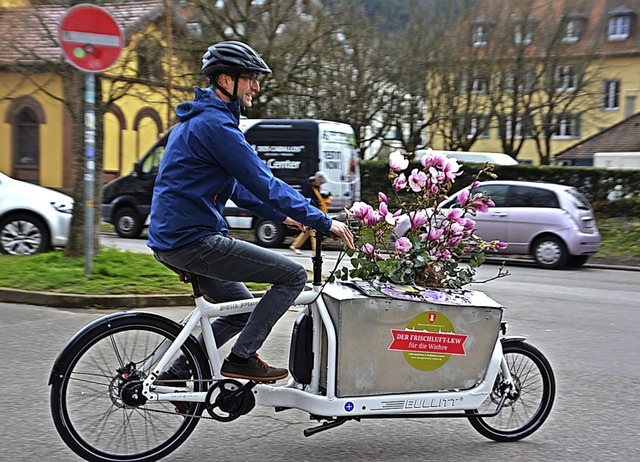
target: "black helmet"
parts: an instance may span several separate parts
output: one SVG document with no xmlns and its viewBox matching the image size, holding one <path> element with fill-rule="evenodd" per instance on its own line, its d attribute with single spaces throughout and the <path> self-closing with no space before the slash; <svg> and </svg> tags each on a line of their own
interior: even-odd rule
<svg viewBox="0 0 640 462">
<path fill-rule="evenodd" d="M 203 56 L 201 72 L 211 80 L 217 73 L 227 72 L 233 75 L 237 75 L 241 72 L 271 73 L 272 71 L 256 51 L 244 43 L 237 41 L 223 41 L 209 47 Z"/>
</svg>

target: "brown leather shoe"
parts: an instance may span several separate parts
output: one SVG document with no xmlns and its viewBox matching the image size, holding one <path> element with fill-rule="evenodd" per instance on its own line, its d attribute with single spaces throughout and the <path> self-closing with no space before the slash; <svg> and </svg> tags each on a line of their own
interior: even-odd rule
<svg viewBox="0 0 640 462">
<path fill-rule="evenodd" d="M 271 367 L 256 355 L 248 359 L 247 364 L 242 364 L 233 362 L 228 359 L 224 360 L 221 370 L 222 376 L 251 380 L 259 382 L 271 382 L 288 377 L 288 370 L 284 368 L 279 368 Z"/>
</svg>

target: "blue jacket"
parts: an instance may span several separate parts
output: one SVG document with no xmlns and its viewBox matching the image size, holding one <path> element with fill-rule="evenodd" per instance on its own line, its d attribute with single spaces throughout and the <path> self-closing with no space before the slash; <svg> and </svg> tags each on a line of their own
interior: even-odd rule
<svg viewBox="0 0 640 462">
<path fill-rule="evenodd" d="M 194 101 L 179 104 L 176 113 L 181 123 L 172 130 L 160 166 L 154 187 L 148 234 L 148 246 L 156 250 L 167 250 L 180 248 L 211 234 L 228 234 L 228 229 L 223 214 L 225 204 L 229 198 L 239 206 L 250 210 L 259 216 L 281 222 L 288 216 L 311 228 L 324 232 L 331 228 L 331 219 L 310 204 L 308 200 L 287 184 L 276 178 L 247 142 L 239 126 L 239 102 L 225 103 L 210 89 L 196 88 Z"/>
</svg>

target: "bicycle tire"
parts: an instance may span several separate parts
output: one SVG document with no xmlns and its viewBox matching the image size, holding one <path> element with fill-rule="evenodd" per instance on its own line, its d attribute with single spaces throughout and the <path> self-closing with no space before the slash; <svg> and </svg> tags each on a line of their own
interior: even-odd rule
<svg viewBox="0 0 640 462">
<path fill-rule="evenodd" d="M 141 371 L 135 380 L 125 381 L 122 373 L 115 370 L 129 364 L 141 366 L 163 342 L 174 340 L 182 328 L 178 324 L 156 315 L 120 313 L 95 322 L 73 339 L 59 357 L 64 359 L 64 364 L 54 366 L 51 382 L 51 412 L 56 429 L 69 448 L 84 459 L 99 461 L 151 461 L 163 458 L 180 446 L 194 430 L 204 409 L 204 403 L 192 403 L 186 416 L 177 414 L 169 401 L 147 401 L 140 395 L 130 391 L 146 377 Z M 178 354 L 184 354 L 190 366 L 191 377 L 184 382 L 196 392 L 205 390 L 211 377 L 210 368 L 202 349 L 193 337 L 188 337 Z M 141 400 L 132 404 L 132 398 Z M 129 372 L 126 377 L 133 377 Z"/>
<path fill-rule="evenodd" d="M 546 358 L 538 349 L 523 341 L 508 341 L 503 344 L 503 353 L 515 384 L 519 392 L 516 399 L 507 399 L 500 413 L 493 417 L 486 418 L 471 416 L 476 413 L 491 413 L 495 411 L 496 407 L 502 396 L 500 389 L 503 379 L 502 373 L 498 374 L 491 394 L 477 410 L 467 411 L 469 421 L 475 430 L 487 438 L 499 442 L 517 441 L 526 437 L 538 430 L 551 412 L 556 392 L 555 378 L 550 364 Z"/>
</svg>

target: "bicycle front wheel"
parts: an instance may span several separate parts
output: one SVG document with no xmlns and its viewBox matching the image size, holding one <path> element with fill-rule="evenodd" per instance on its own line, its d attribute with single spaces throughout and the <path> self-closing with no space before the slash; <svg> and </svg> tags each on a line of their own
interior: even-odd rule
<svg viewBox="0 0 640 462">
<path fill-rule="evenodd" d="M 548 361 L 540 351 L 531 345 L 522 341 L 513 341 L 503 344 L 503 353 L 517 392 L 514 397 L 507 398 L 500 413 L 491 418 L 473 417 L 475 413 L 486 414 L 494 412 L 504 393 L 504 378 L 501 372 L 496 379 L 492 393 L 483 403 L 477 411 L 466 411 L 469 415 L 468 419 L 471 424 L 479 433 L 488 438 L 498 442 L 515 441 L 529 436 L 541 426 L 548 416 L 552 407 L 556 390 L 554 374 Z"/>
<path fill-rule="evenodd" d="M 203 403 L 191 403 L 189 411 L 185 414 L 178 415 L 170 401 L 147 401 L 141 392 L 142 383 L 151 369 L 151 364 L 160 360 L 160 352 L 180 333 L 180 327 L 171 321 L 155 315 L 143 315 L 137 316 L 121 314 L 106 318 L 78 338 L 61 356 L 65 362 L 52 378 L 51 401 L 52 415 L 57 431 L 65 442 L 75 453 L 88 460 L 107 461 L 152 461 L 164 457 L 182 444 L 195 428 L 203 409 Z M 189 375 L 180 386 L 196 392 L 206 390 L 210 373 L 207 361 L 196 341 L 190 336 L 176 356 L 184 354 L 188 365 Z"/>
</svg>

